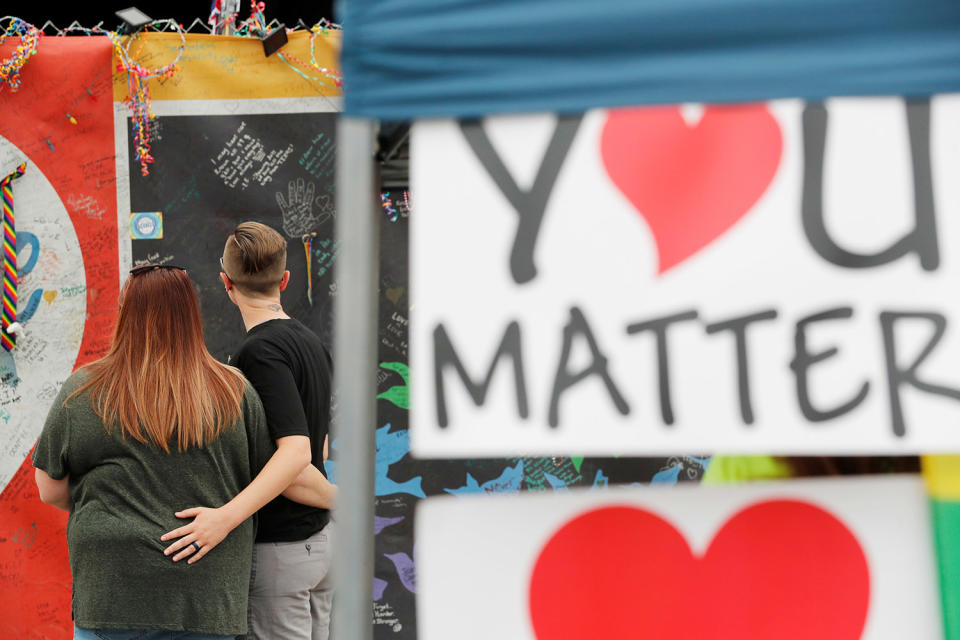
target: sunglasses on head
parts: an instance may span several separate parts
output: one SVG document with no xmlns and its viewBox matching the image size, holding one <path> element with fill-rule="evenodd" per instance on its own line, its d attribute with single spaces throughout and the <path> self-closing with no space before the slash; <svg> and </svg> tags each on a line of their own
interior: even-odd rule
<svg viewBox="0 0 960 640">
<path fill-rule="evenodd" d="M 132 268 L 129 272 L 129 274 L 135 276 L 149 271 L 163 269 L 176 269 L 186 273 L 186 269 L 178 266 L 167 264 L 162 265 L 154 264 L 145 264 Z"/>
</svg>

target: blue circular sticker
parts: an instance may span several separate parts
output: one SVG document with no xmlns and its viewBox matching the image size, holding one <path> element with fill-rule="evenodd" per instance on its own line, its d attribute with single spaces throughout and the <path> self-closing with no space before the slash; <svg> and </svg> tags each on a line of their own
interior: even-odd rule
<svg viewBox="0 0 960 640">
<path fill-rule="evenodd" d="M 155 239 L 162 238 L 162 212 L 140 212 L 131 214 L 131 237 L 134 239 Z"/>
</svg>

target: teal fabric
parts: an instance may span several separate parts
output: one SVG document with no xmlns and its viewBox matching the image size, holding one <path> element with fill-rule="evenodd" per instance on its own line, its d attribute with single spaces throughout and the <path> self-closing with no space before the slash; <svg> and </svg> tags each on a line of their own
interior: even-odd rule
<svg viewBox="0 0 960 640">
<path fill-rule="evenodd" d="M 491 113 L 541 111 L 580 112 L 590 108 L 652 103 L 756 101 L 782 97 L 818 98 L 851 95 L 922 95 L 960 90 L 960 2 L 951 0 L 490 0 L 344 0 L 339 8 L 344 27 L 342 61 L 347 114 L 395 121 L 431 116 L 471 117 Z"/>
</svg>

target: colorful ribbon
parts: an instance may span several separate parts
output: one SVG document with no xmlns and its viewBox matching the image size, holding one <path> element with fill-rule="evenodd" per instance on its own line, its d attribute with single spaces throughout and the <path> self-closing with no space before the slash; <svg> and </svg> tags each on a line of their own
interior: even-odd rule
<svg viewBox="0 0 960 640">
<path fill-rule="evenodd" d="M 41 34 L 40 30 L 31 24 L 14 17 L 7 17 L 0 20 L 9 20 L 7 27 L 0 34 L 0 45 L 9 37 L 15 36 L 19 38 L 20 42 L 9 58 L 0 61 L 0 91 L 5 86 L 9 86 L 11 92 L 15 92 L 19 89 L 21 82 L 20 71 L 30 58 L 37 53 L 37 48 Z"/>
<path fill-rule="evenodd" d="M 170 78 L 179 70 L 178 64 L 186 46 L 184 33 L 179 24 L 169 18 L 152 22 L 148 25 L 160 30 L 170 28 L 179 34 L 180 40 L 175 59 L 165 66 L 150 70 L 145 68 L 135 61 L 130 51 L 131 44 L 136 40 L 140 32 L 128 37 L 125 42 L 117 32 L 105 32 L 114 45 L 116 56 L 119 62 L 116 70 L 128 72 L 128 96 L 125 100 L 129 107 L 131 114 L 135 151 L 135 158 L 140 165 L 142 177 L 149 175 L 149 166 L 154 160 L 151 154 L 149 124 L 155 118 L 152 110 L 148 81 L 154 78 Z"/>
<path fill-rule="evenodd" d="M 399 215 L 390 196 L 390 192 L 383 192 L 381 195 L 381 205 L 388 219 L 392 222 L 396 222 Z"/>
<path fill-rule="evenodd" d="M 317 235 L 317 231 L 302 235 L 302 240 L 304 247 L 306 258 L 307 279 L 308 283 L 307 291 L 308 295 L 308 300 L 311 307 L 313 303 L 312 298 L 312 262 L 311 258 L 312 254 L 312 241 Z"/>
<path fill-rule="evenodd" d="M 310 63 L 301 60 L 287 52 L 281 51 L 277 52 L 277 57 L 296 73 L 311 83 L 316 83 L 325 88 L 340 88 L 342 84 L 342 77 L 337 70 L 319 66 L 314 51 L 314 43 L 318 34 L 327 34 L 331 29 L 340 30 L 341 26 L 324 19 L 310 28 Z M 249 17 L 240 23 L 236 35 L 240 36 L 264 38 L 267 34 L 268 25 L 264 15 L 265 3 L 261 1 L 251 0 L 251 12 Z M 322 79 L 306 73 L 296 67 L 318 72 L 325 78 L 333 81 L 333 87 Z"/>
<path fill-rule="evenodd" d="M 13 204 L 12 182 L 24 174 L 26 169 L 26 163 L 23 163 L 14 171 L 0 181 L 0 192 L 2 192 L 3 210 L 3 282 L 2 305 L 2 322 L 0 322 L 0 343 L 7 352 L 11 351 L 16 343 L 16 333 L 8 333 L 8 329 L 17 322 L 17 287 L 18 283 L 15 222 Z"/>
</svg>

